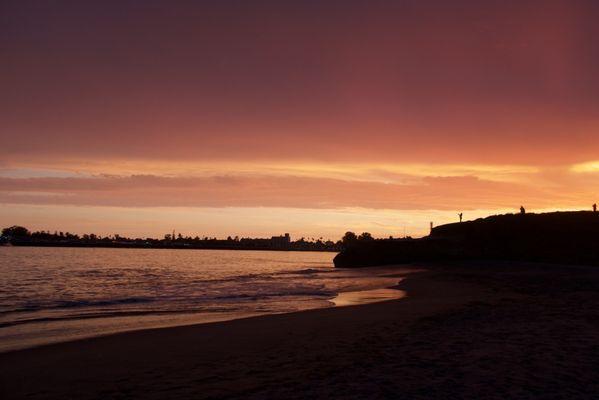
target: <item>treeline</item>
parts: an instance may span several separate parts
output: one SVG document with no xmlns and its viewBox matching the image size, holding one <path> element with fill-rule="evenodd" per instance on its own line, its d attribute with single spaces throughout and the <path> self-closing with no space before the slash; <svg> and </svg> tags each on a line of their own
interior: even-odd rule
<svg viewBox="0 0 599 400">
<path fill-rule="evenodd" d="M 0 243 L 18 246 L 84 247 L 114 247 L 137 248 L 188 248 L 211 249 L 245 249 L 314 251 L 338 251 L 357 242 L 367 242 L 374 239 L 370 233 L 365 232 L 359 235 L 352 232 L 347 232 L 342 239 L 335 242 L 318 238 L 301 238 L 295 241 L 291 241 L 288 236 L 275 236 L 271 238 L 246 238 L 237 236 L 220 239 L 214 237 L 186 236 L 179 234 L 166 234 L 162 239 L 152 238 L 131 238 L 117 234 L 105 236 L 94 234 L 86 234 L 80 235 L 68 232 L 30 231 L 26 228 L 21 226 L 13 226 L 1 230 Z"/>
<path fill-rule="evenodd" d="M 26 228 L 21 226 L 14 226 L 3 229 L 0 238 L 0 243 L 18 246 L 84 247 L 115 247 L 138 248 L 188 248 L 211 249 L 245 249 L 314 251 L 339 251 L 345 246 L 356 241 L 373 240 L 369 233 L 364 233 L 358 236 L 352 232 L 347 232 L 343 238 L 336 242 L 319 238 L 301 238 L 292 242 L 288 236 L 277 236 L 270 238 L 241 238 L 237 236 L 230 236 L 225 239 L 218 239 L 213 237 L 185 236 L 178 234 L 166 234 L 162 239 L 152 238 L 131 238 L 117 234 L 106 236 L 94 234 L 86 234 L 80 235 L 68 232 L 30 231 Z"/>
</svg>

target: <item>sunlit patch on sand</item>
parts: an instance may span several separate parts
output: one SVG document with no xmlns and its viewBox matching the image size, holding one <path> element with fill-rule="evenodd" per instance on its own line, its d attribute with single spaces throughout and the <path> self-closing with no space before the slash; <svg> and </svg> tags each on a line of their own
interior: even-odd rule
<svg viewBox="0 0 599 400">
<path fill-rule="evenodd" d="M 389 288 L 385 288 L 381 289 L 376 289 L 370 290 L 339 293 L 336 297 L 330 300 L 335 306 L 347 306 L 365 304 L 400 299 L 406 296 L 406 292 L 405 291 Z"/>
</svg>

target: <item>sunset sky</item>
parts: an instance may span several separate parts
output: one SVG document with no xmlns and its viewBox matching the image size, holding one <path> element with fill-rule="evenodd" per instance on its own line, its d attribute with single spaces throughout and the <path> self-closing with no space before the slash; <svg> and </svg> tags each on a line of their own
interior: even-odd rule
<svg viewBox="0 0 599 400">
<path fill-rule="evenodd" d="M 438 224 L 456 221 L 460 211 L 469 219 L 495 213 L 513 212 L 523 205 L 531 211 L 590 208 L 599 198 L 599 1 L 444 1 L 227 1 L 4 1 L 0 5 L 0 227 L 18 224 L 36 229 L 157 237 L 174 230 L 190 236 L 267 236 L 288 232 L 294 236 L 338 238 L 347 230 L 368 231 L 377 236 L 424 235 L 431 220 Z"/>
</svg>

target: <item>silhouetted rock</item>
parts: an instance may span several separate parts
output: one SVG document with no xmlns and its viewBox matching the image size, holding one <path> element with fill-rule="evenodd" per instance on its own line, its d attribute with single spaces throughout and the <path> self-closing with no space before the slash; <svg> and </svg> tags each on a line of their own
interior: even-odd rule
<svg viewBox="0 0 599 400">
<path fill-rule="evenodd" d="M 591 212 L 557 212 L 542 214 L 513 214 L 493 216 L 478 220 L 444 225 L 434 228 L 430 235 L 421 239 L 405 240 L 378 240 L 367 242 L 356 242 L 346 248 L 334 258 L 335 267 L 359 267 L 427 261 L 441 261 L 475 259 L 531 261 L 574 264 L 588 264 L 599 265 L 599 214 Z"/>
</svg>

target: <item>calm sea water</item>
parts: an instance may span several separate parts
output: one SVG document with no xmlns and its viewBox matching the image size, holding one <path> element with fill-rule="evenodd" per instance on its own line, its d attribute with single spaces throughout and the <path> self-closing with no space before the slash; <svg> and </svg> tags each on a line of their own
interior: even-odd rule
<svg viewBox="0 0 599 400">
<path fill-rule="evenodd" d="M 397 291 L 382 289 L 396 284 L 400 280 L 396 270 L 334 270 L 332 262 L 335 253 L 204 250 L 46 248 L 0 247 L 0 351 L 22 348 L 55 342 L 131 330 L 226 320 L 255 315 L 290 312 L 362 301 L 364 296 L 347 296 L 352 293 L 371 293 L 365 300 L 396 296 Z"/>
</svg>

